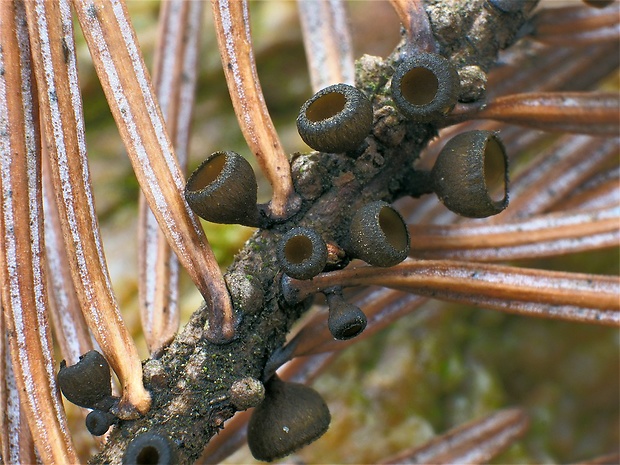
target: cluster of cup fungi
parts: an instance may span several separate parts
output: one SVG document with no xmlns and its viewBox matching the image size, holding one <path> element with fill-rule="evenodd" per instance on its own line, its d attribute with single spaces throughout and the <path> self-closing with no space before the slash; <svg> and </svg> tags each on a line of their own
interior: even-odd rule
<svg viewBox="0 0 620 465">
<path fill-rule="evenodd" d="M 410 239 L 407 227 L 401 215 L 387 202 L 376 199 L 352 214 L 346 244 L 327 244 L 319 232 L 309 227 L 296 226 L 282 233 L 275 252 L 282 272 L 282 289 L 289 279 L 309 280 L 322 272 L 341 267 L 355 258 L 377 267 L 392 267 L 408 257 Z M 507 206 L 507 159 L 503 144 L 496 133 L 478 130 L 459 134 L 447 143 L 430 172 L 420 173 L 422 193 L 434 192 L 447 208 L 462 216 L 482 218 L 499 213 Z M 321 396 L 310 387 L 282 380 L 274 373 L 261 388 L 257 404 L 248 427 L 248 444 L 256 459 L 269 461 L 283 457 L 318 438 L 328 429 L 331 414 Z M 238 224 L 267 229 L 278 224 L 266 214 L 264 206 L 257 204 L 257 182 L 253 169 L 245 158 L 231 150 L 212 153 L 193 173 L 186 183 L 185 198 L 194 212 L 207 221 L 228 224 Z M 320 90 L 301 107 L 297 122 L 300 137 L 314 150 L 327 153 L 343 153 L 356 158 L 373 127 L 373 105 L 361 90 L 346 84 L 336 84 Z M 406 56 L 394 70 L 391 83 L 391 94 L 394 107 L 415 124 L 436 124 L 453 109 L 459 97 L 459 76 L 450 61 L 438 54 L 422 51 Z M 110 370 L 104 358 L 95 350 L 84 355 L 76 365 L 68 367 L 63 363 L 58 376 L 59 385 L 66 398 L 77 405 L 92 409 L 85 421 L 92 435 L 103 435 L 118 419 L 113 412 L 118 399 L 111 395 Z M 365 329 L 367 322 L 363 310 L 345 300 L 341 288 L 336 286 L 323 291 L 329 308 L 328 328 L 335 339 L 344 340 L 357 336 Z M 174 449 L 166 437 L 147 431 L 133 439 L 125 451 L 122 463 L 174 463 Z M 346 252 L 336 266 L 330 258 L 330 247 Z"/>
</svg>

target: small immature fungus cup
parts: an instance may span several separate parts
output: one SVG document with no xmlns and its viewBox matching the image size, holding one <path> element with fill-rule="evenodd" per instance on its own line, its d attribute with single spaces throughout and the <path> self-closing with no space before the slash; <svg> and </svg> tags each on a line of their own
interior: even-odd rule
<svg viewBox="0 0 620 465">
<path fill-rule="evenodd" d="M 395 106 L 408 118 L 417 122 L 433 122 L 443 117 L 451 111 L 456 103 L 459 94 L 460 86 L 459 76 L 453 65 L 445 58 L 434 53 L 418 52 L 405 58 L 397 67 L 392 77 L 391 86 L 391 91 Z"/>
<path fill-rule="evenodd" d="M 186 201 L 195 213 L 205 220 L 217 223 L 230 224 L 239 224 L 253 227 L 258 226 L 259 216 L 257 205 L 257 183 L 254 171 L 248 161 L 240 155 L 232 151 L 222 151 L 213 153 L 194 171 L 186 183 L 185 194 Z"/>
<path fill-rule="evenodd" d="M 266 384 L 266 392 L 264 401 L 255 409 L 249 422 L 247 434 L 248 444 L 253 455 L 257 460 L 270 461 L 284 457 L 319 438 L 327 431 L 331 418 L 328 408 L 320 394 L 310 387 L 301 384 L 282 381 L 274 374 Z"/>
<path fill-rule="evenodd" d="M 128 445 L 122 458 L 122 465 L 139 465 L 143 464 L 166 465 L 172 465 L 178 462 L 175 447 L 168 438 L 160 434 L 152 432 L 146 432 L 135 437 Z"/>
<path fill-rule="evenodd" d="M 340 290 L 332 292 L 326 292 L 326 296 L 329 308 L 328 327 L 333 337 L 338 340 L 346 340 L 354 338 L 363 332 L 367 324 L 367 318 L 360 308 L 348 302 L 344 299 Z"/>
<path fill-rule="evenodd" d="M 109 413 L 94 409 L 86 417 L 85 424 L 89 432 L 94 436 L 100 436 L 106 433 L 110 427 L 118 418 Z"/>
<path fill-rule="evenodd" d="M 337 84 L 325 88 L 318 92 L 302 105 L 297 121 L 298 132 L 303 140 L 312 148 L 318 151 L 333 153 L 349 152 L 358 148 L 371 131 L 373 120 L 373 113 L 372 104 L 364 94 L 355 87 L 345 84 Z"/>
<path fill-rule="evenodd" d="M 448 209 L 460 215 L 475 218 L 482 218 L 498 214 L 508 206 L 508 162 L 506 152 L 503 144 L 496 132 L 477 130 L 463 133 L 456 136 L 449 141 L 442 150 L 431 172 L 432 184 L 437 196 Z"/>
<path fill-rule="evenodd" d="M 60 370 L 57 376 L 58 384 L 64 396 L 71 402 L 81 407 L 106 411 L 111 407 L 115 400 L 112 396 L 110 367 L 104 357 L 99 352 L 92 350 L 81 356 L 79 360 L 75 365 L 67 366 L 64 360 L 60 363 Z"/>
<path fill-rule="evenodd" d="M 350 224 L 350 241 L 347 248 L 347 253 L 354 258 L 358 258 L 373 266 L 388 267 L 393 266 L 401 262 L 407 257 L 410 247 L 410 240 L 407 227 L 401 215 L 385 201 L 375 201 L 367 204 L 355 213 Z"/>
<path fill-rule="evenodd" d="M 278 243 L 276 251 L 277 257 L 281 267 L 285 274 L 296 279 L 309 279 L 320 273 L 326 265 L 328 256 L 327 247 L 323 239 L 314 229 L 302 227 L 296 227 L 287 232 Z"/>
</svg>

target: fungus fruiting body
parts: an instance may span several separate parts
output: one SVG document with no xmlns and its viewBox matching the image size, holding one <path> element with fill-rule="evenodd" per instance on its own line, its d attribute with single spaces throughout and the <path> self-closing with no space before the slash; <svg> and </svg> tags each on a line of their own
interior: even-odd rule
<svg viewBox="0 0 620 465">
<path fill-rule="evenodd" d="M 177 455 L 174 447 L 168 438 L 160 434 L 153 432 L 146 432 L 135 437 L 128 445 L 124 453 L 122 460 L 122 465 L 143 465 L 147 464 L 158 465 L 174 465 L 177 461 Z"/>
<path fill-rule="evenodd" d="M 114 415 L 100 410 L 95 409 L 90 412 L 87 416 L 85 420 L 85 424 L 89 432 L 94 436 L 100 436 L 106 433 L 110 427 L 117 419 Z"/>
<path fill-rule="evenodd" d="M 505 209 L 508 204 L 508 163 L 505 148 L 498 135 L 491 131 L 474 130 L 460 134 L 451 139 L 442 150 L 431 172 L 433 187 L 437 195 L 447 208 L 460 215 L 469 217 L 480 218 L 494 215 Z"/>
<path fill-rule="evenodd" d="M 271 461 L 285 456 L 317 439 L 327 431 L 331 418 L 329 411 L 322 397 L 313 389 L 305 385 L 283 381 L 275 375 L 266 384 L 265 400 L 254 410 L 248 426 L 248 445 L 255 458 L 265 461 Z"/>
<path fill-rule="evenodd" d="M 365 205 L 353 215 L 350 226 L 350 242 L 346 251 L 353 257 L 358 258 L 374 266 L 387 267 L 396 265 L 406 258 L 409 250 L 409 236 L 405 222 L 400 214 L 385 201 L 375 201 Z"/>
<path fill-rule="evenodd" d="M 326 296 L 329 308 L 328 327 L 333 337 L 338 340 L 347 340 L 355 337 L 362 333 L 367 324 L 367 318 L 361 309 L 357 306 L 346 301 L 342 296 L 342 292 L 338 289 L 331 292 L 326 292 Z"/>
<path fill-rule="evenodd" d="M 327 247 L 323 239 L 314 229 L 302 227 L 296 227 L 287 232 L 280 240 L 277 247 L 276 252 L 280 265 L 285 274 L 297 279 L 309 279 L 315 276 L 323 270 L 327 262 Z"/>
<path fill-rule="evenodd" d="M 111 378 L 110 368 L 104 357 L 98 352 L 94 350 L 81 356 L 79 361 L 75 365 L 67 366 L 64 360 L 61 363 L 59 372 L 57 376 L 58 384 L 65 397 L 71 402 L 85 408 L 97 408 L 103 410 L 109 410 L 112 401 Z"/>
<path fill-rule="evenodd" d="M 346 84 L 337 84 L 325 88 L 318 92 L 302 105 L 297 120 L 297 128 L 302 139 L 312 148 L 319 151 L 335 153 L 353 151 L 359 146 L 370 132 L 373 119 L 372 105 L 366 96 L 361 91 L 354 87 Z"/>
<path fill-rule="evenodd" d="M 200 166 L 193 172 L 186 184 L 185 197 L 192 210 L 202 218 L 215 223 L 234 224 L 240 224 L 250 226 L 258 226 L 259 216 L 257 206 L 257 183 L 254 171 L 248 161 L 236 152 L 225 151 L 214 153 L 202 162 Z"/>
<path fill-rule="evenodd" d="M 398 65 L 392 77 L 391 86 L 392 97 L 395 105 L 407 118 L 419 122 L 434 122 L 449 113 L 457 102 L 460 86 L 458 74 L 449 60 L 437 54 L 422 52 L 417 52 L 404 58 L 402 62 Z"/>
</svg>

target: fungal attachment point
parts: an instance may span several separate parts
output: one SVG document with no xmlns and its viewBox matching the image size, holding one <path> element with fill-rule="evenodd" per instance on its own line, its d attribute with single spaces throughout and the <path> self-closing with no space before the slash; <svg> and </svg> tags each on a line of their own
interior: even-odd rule
<svg viewBox="0 0 620 465">
<path fill-rule="evenodd" d="M 482 218 L 498 214 L 508 206 L 508 160 L 504 146 L 498 135 L 491 131 L 476 130 L 463 133 L 456 136 L 449 141 L 442 150 L 431 172 L 433 188 L 438 197 L 447 208 L 460 215 L 475 218 Z"/>
<path fill-rule="evenodd" d="M 434 53 L 419 52 L 406 57 L 397 67 L 392 77 L 391 91 L 395 106 L 408 118 L 417 122 L 435 122 L 449 113 L 456 103 L 460 92 L 460 80 L 457 72 L 454 67 L 446 58 Z"/>
<path fill-rule="evenodd" d="M 371 131 L 373 119 L 373 113 L 372 104 L 364 94 L 355 87 L 345 84 L 337 84 L 325 88 L 318 92 L 302 105 L 297 120 L 297 126 L 300 136 L 309 146 L 318 151 L 333 153 L 350 152 L 358 148 Z"/>
</svg>

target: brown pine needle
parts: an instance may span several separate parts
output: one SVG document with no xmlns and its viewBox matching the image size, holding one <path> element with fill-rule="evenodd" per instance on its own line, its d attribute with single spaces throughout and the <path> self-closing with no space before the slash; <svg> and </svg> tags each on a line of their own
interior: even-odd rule
<svg viewBox="0 0 620 465">
<path fill-rule="evenodd" d="M 407 34 L 408 42 L 408 46 L 413 49 L 429 52 L 436 52 L 437 46 L 431 28 L 429 19 L 421 0 L 389 0 L 399 18 Z"/>
<path fill-rule="evenodd" d="M 478 119 L 489 119 L 526 126 L 545 131 L 579 133 L 603 136 L 617 136 L 620 131 L 620 96 L 616 93 L 588 92 L 535 92 L 502 96 L 491 101 L 479 111 L 468 117 Z"/>
<path fill-rule="evenodd" d="M 514 440 L 522 436 L 526 431 L 529 425 L 529 421 L 524 411 L 520 409 L 502 410 L 482 418 L 463 425 L 435 438 L 421 446 L 401 453 L 381 463 L 385 465 L 394 464 L 479 464 L 486 463 L 510 446 Z"/>
<path fill-rule="evenodd" d="M 19 393 L 16 384 L 9 353 L 8 340 L 4 316 L 4 310 L 0 307 L 0 413 L 0 461 L 7 464 L 35 463 L 36 457 L 33 439 L 29 429 L 25 414 L 20 406 Z"/>
<path fill-rule="evenodd" d="M 51 334 L 47 312 L 47 286 L 44 254 L 41 179 L 41 157 L 38 115 L 28 34 L 25 23 L 26 16 L 21 3 L 0 2 L 0 11 L 0 77 L 0 186 L 2 206 L 0 217 L 0 270 L 4 324 L 6 329 L 0 337 L 8 337 L 13 371 L 21 404 L 41 460 L 45 463 L 76 463 L 78 459 L 67 425 L 66 416 L 57 392 Z"/>
<path fill-rule="evenodd" d="M 112 287 L 102 248 L 87 165 L 87 156 L 84 138 L 84 126 L 77 77 L 76 61 L 70 9 L 68 3 L 58 4 L 50 2 L 33 3 L 27 2 L 26 7 L 39 94 L 51 160 L 53 179 L 66 247 L 76 252 L 70 255 L 71 269 L 83 314 L 103 353 L 118 376 L 123 388 L 119 409 L 120 417 L 134 417 L 141 413 L 146 413 L 150 406 L 150 394 L 143 388 L 141 363 L 135 344 L 123 321 Z"/>
<path fill-rule="evenodd" d="M 266 106 L 258 77 L 251 41 L 249 15 L 247 0 L 212 0 L 212 6 L 218 43 L 225 75 L 235 112 L 242 132 L 250 149 L 257 159 L 263 173 L 271 185 L 274 194 L 270 203 L 270 213 L 275 218 L 285 219 L 295 213 L 301 205 L 300 200 L 293 187 L 290 166 Z"/>
<path fill-rule="evenodd" d="M 77 364 L 80 356 L 93 349 L 93 341 L 86 322 L 82 313 L 79 298 L 74 287 L 71 272 L 71 267 L 63 238 L 62 226 L 55 200 L 51 169 L 49 165 L 49 156 L 44 148 L 43 153 L 44 160 L 43 165 L 43 200 L 45 239 L 45 248 L 49 273 L 50 291 L 50 314 L 53 322 L 55 339 L 60 347 L 61 355 L 68 365 Z"/>
<path fill-rule="evenodd" d="M 522 221 L 486 224 L 477 222 L 452 225 L 410 225 L 409 230 L 411 237 L 411 256 L 436 259 L 440 258 L 483 261 L 514 260 L 521 258 L 543 257 L 616 246 L 620 243 L 620 206 L 582 212 L 565 212 L 534 216 Z"/>
<path fill-rule="evenodd" d="M 583 44 L 588 42 L 599 43 L 603 41 L 617 42 L 620 35 L 620 18 L 617 5 L 602 9 L 594 8 L 584 8 L 580 5 L 571 5 L 566 7 L 543 9 L 531 20 L 534 26 L 533 36 L 538 40 L 552 44 L 563 44 L 579 42 Z"/>
<path fill-rule="evenodd" d="M 74 0 L 74 6 L 92 56 L 94 64 L 140 185 L 159 224 L 182 264 L 205 299 L 209 309 L 207 335 L 213 341 L 226 341 L 234 337 L 236 323 L 229 295 L 219 267 L 200 225 L 183 198 L 184 180 L 165 129 L 163 118 L 155 100 L 154 93 L 139 47 L 124 4 L 120 1 L 97 0 L 93 2 L 85 0 Z"/>
<path fill-rule="evenodd" d="M 199 39 L 203 14 L 204 2 L 169 1 L 161 4 L 159 41 L 156 49 L 153 82 L 170 137 L 173 142 L 181 170 L 185 170 L 187 156 L 197 70 L 197 57 L 199 50 Z M 177 257 L 172 251 L 147 204 L 145 198 L 141 194 L 139 212 L 139 279 L 138 284 L 141 321 L 146 341 L 151 353 L 155 352 L 171 340 L 178 329 L 180 321 L 180 311 L 177 297 L 178 291 L 179 265 Z"/>
<path fill-rule="evenodd" d="M 316 92 L 332 84 L 343 83 L 354 85 L 354 63 L 351 39 L 344 7 L 342 0 L 321 0 L 317 2 L 302 1 L 297 2 L 309 72 L 313 91 Z"/>
<path fill-rule="evenodd" d="M 378 285 L 439 299 L 507 312 L 531 316 L 614 326 L 620 326 L 620 278 L 609 276 L 550 271 L 481 263 L 473 263 L 443 260 L 407 260 L 401 264 L 385 269 L 368 266 L 354 267 L 319 275 L 309 281 L 291 280 L 290 287 L 298 300 L 324 289 L 338 285 L 345 286 Z"/>
</svg>

